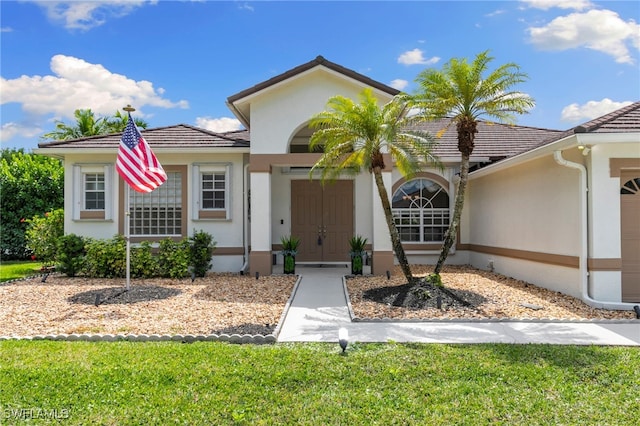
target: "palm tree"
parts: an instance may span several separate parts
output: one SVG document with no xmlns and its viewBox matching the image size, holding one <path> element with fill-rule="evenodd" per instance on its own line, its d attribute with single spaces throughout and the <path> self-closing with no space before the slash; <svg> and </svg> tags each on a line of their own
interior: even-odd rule
<svg viewBox="0 0 640 426">
<path fill-rule="evenodd" d="M 75 125 L 68 125 L 61 121 L 56 121 L 56 130 L 42 135 L 41 138 L 47 140 L 68 140 L 90 136 L 102 135 L 106 134 L 123 132 L 126 126 L 128 119 L 128 114 L 123 114 L 118 110 L 113 117 L 101 117 L 97 118 L 91 109 L 78 109 L 73 112 L 76 119 Z M 143 120 L 136 118 L 134 120 L 138 128 L 147 128 L 148 124 Z"/>
<path fill-rule="evenodd" d="M 483 116 L 511 124 L 515 122 L 515 114 L 524 114 L 535 105 L 534 100 L 526 94 L 512 89 L 516 84 L 526 81 L 528 77 L 516 63 L 507 63 L 488 73 L 488 65 L 494 58 L 490 57 L 488 51 L 483 51 L 470 64 L 465 58 L 459 59 L 453 58 L 444 65 L 442 70 L 428 69 L 419 74 L 416 80 L 420 87 L 418 94 L 414 96 L 415 105 L 420 109 L 420 114 L 425 121 L 448 117 L 456 124 L 458 139 L 458 149 L 461 154 L 460 177 L 457 189 L 453 216 L 442 247 L 440 256 L 433 274 L 439 274 L 455 239 L 463 206 L 468 177 L 470 157 L 473 151 L 478 119 Z"/>
<path fill-rule="evenodd" d="M 96 118 L 91 109 L 78 109 L 73 112 L 76 119 L 75 125 L 70 126 L 61 121 L 56 121 L 56 130 L 45 134 L 41 136 L 42 139 L 51 140 L 67 140 L 90 136 L 98 135 L 107 133 L 106 122 L 105 118 Z"/>
<path fill-rule="evenodd" d="M 394 220 L 388 194 L 383 182 L 382 170 L 392 165 L 385 165 L 383 154 L 388 152 L 400 172 L 405 176 L 409 177 L 421 169 L 426 163 L 440 165 L 431 152 L 435 140 L 428 134 L 418 130 L 408 130 L 413 122 L 413 117 L 406 117 L 409 107 L 405 97 L 397 96 L 390 102 L 380 108 L 371 89 L 365 89 L 359 96 L 359 103 L 342 96 L 335 96 L 329 99 L 326 110 L 312 117 L 309 126 L 316 130 L 311 136 L 309 150 L 324 147 L 323 153 L 311 170 L 311 174 L 320 169 L 322 182 L 335 179 L 344 173 L 358 174 L 363 168 L 373 174 L 384 211 L 394 251 L 404 275 L 410 284 L 416 283 L 409 266 Z"/>
<path fill-rule="evenodd" d="M 124 131 L 126 127 L 128 120 L 128 114 L 123 114 L 118 110 L 113 117 L 106 118 L 106 133 L 119 133 Z M 134 122 L 138 128 L 146 129 L 148 127 L 148 123 L 143 120 L 138 118 L 134 118 Z"/>
</svg>

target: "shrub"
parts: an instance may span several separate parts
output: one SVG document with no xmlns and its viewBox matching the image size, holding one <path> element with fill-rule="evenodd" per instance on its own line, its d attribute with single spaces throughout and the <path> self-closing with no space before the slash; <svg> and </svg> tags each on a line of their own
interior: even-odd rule
<svg viewBox="0 0 640 426">
<path fill-rule="evenodd" d="M 74 277 L 83 269 L 85 258 L 85 242 L 83 238 L 75 234 L 68 234 L 59 238 L 57 242 L 57 258 L 58 270 L 70 277 Z"/>
<path fill-rule="evenodd" d="M 158 272 L 158 260 L 153 256 L 152 251 L 151 242 L 145 241 L 135 247 L 131 246 L 130 271 L 131 277 L 139 277 L 148 278 L 157 276 Z"/>
<path fill-rule="evenodd" d="M 26 259 L 30 253 L 26 247 L 25 232 L 28 224 L 25 219 L 31 218 L 40 213 L 62 208 L 64 204 L 63 191 L 64 169 L 60 160 L 55 159 L 36 154 L 25 153 L 23 149 L 1 149 L 0 168 L 0 227 L 2 231 L 0 235 L 0 252 L 3 259 Z"/>
<path fill-rule="evenodd" d="M 216 244 L 212 236 L 204 231 L 194 231 L 193 235 L 190 239 L 190 262 L 196 276 L 200 277 L 204 277 L 211 266 L 211 258 Z"/>
<path fill-rule="evenodd" d="M 27 219 L 26 241 L 27 247 L 45 266 L 53 264 L 56 258 L 57 246 L 58 239 L 64 235 L 64 209 L 58 209 L 46 213 L 42 216 L 35 216 L 31 219 Z"/>
<path fill-rule="evenodd" d="M 186 237 L 177 243 L 168 237 L 160 242 L 158 257 L 158 266 L 159 272 L 162 277 L 175 278 L 183 278 L 189 276 L 190 254 L 190 248 L 189 241 Z"/>
<path fill-rule="evenodd" d="M 112 239 L 104 240 L 91 240 L 86 244 L 85 272 L 87 276 L 97 278 L 123 278 L 126 274 L 126 243 L 125 238 L 121 235 L 115 235 Z"/>
</svg>

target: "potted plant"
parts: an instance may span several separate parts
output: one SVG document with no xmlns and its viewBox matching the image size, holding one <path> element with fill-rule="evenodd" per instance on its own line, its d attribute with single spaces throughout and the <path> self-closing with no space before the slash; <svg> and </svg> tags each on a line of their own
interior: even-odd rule
<svg viewBox="0 0 640 426">
<path fill-rule="evenodd" d="M 367 238 L 361 237 L 363 236 L 356 235 L 349 240 L 350 249 L 351 265 L 351 275 L 363 275 L 363 258 L 365 254 L 365 246 L 367 242 Z"/>
<path fill-rule="evenodd" d="M 300 242 L 299 238 L 293 236 L 285 237 L 283 236 L 281 239 L 282 249 L 282 253 L 284 257 L 284 269 L 283 267 L 284 274 L 295 274 L 295 257 L 297 253 L 297 249 Z"/>
</svg>

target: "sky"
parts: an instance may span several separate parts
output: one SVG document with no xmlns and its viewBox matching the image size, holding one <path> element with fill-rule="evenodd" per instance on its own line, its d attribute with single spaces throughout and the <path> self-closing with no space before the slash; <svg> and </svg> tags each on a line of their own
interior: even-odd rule
<svg viewBox="0 0 640 426">
<path fill-rule="evenodd" d="M 72 125 L 74 109 L 89 108 L 99 116 L 111 116 L 128 104 L 137 108 L 133 116 L 145 120 L 151 128 L 185 123 L 219 132 L 243 128 L 225 104 L 228 97 L 320 56 L 408 93 L 417 92 L 416 77 L 426 68 L 440 69 L 450 58 L 472 58 L 488 49 L 493 59 L 490 70 L 507 63 L 517 63 L 530 78 L 516 88 L 535 98 L 536 106 L 529 114 L 518 117 L 518 125 L 564 130 L 640 100 L 640 1 L 538 0 L 508 1 L 169 1 L 0 1 L 0 108 L 2 148 L 36 149 L 43 133 L 55 130 L 56 119 Z"/>
</svg>

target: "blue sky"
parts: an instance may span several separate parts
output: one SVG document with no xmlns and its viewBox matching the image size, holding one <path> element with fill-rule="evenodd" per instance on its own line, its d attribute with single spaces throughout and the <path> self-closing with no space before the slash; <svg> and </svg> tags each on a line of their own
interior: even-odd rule
<svg viewBox="0 0 640 426">
<path fill-rule="evenodd" d="M 496 66 L 515 61 L 530 78 L 518 88 L 536 99 L 536 107 L 527 115 L 519 118 L 518 124 L 564 130 L 640 99 L 640 4 L 636 1 L 544 0 L 512 1 L 365 1 L 277 2 L 247 1 L 4 1 L 0 1 L 1 147 L 35 149 L 42 133 L 53 130 L 57 119 L 73 124 L 73 110 L 90 107 L 97 115 L 112 115 L 128 103 L 137 108 L 136 115 L 155 127 L 184 123 L 219 131 L 238 129 L 239 124 L 225 104 L 227 97 L 321 55 L 329 60 L 412 94 L 416 87 L 414 81 L 419 72 L 428 67 L 440 68 L 450 57 L 472 57 L 489 48 Z"/>
</svg>

